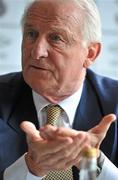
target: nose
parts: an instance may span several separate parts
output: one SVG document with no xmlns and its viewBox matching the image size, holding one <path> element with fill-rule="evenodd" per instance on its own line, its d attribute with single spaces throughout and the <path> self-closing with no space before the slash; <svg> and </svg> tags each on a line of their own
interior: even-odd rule
<svg viewBox="0 0 118 180">
<path fill-rule="evenodd" d="M 33 47 L 31 51 L 31 55 L 33 59 L 38 60 L 41 58 L 45 58 L 48 57 L 48 44 L 44 38 L 39 38 L 41 39 L 37 39 L 33 45 Z"/>
</svg>

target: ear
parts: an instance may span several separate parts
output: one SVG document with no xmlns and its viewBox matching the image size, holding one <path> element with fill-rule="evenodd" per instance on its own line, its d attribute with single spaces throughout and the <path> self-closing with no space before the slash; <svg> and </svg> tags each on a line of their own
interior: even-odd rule
<svg viewBox="0 0 118 180">
<path fill-rule="evenodd" d="M 87 68 L 95 61 L 101 50 L 101 43 L 91 43 L 88 48 L 88 54 L 86 59 L 83 65 L 86 69 Z"/>
</svg>

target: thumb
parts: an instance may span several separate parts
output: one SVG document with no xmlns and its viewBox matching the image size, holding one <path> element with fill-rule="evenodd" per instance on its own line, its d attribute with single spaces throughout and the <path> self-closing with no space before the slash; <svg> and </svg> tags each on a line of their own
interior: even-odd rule
<svg viewBox="0 0 118 180">
<path fill-rule="evenodd" d="M 28 138 L 34 140 L 32 139 L 36 140 L 40 138 L 39 132 L 36 128 L 34 124 L 28 121 L 23 121 L 20 125 L 21 129 L 25 132 L 28 137 Z"/>
<path fill-rule="evenodd" d="M 98 137 L 100 141 L 102 141 L 106 135 L 107 132 L 109 128 L 113 121 L 114 122 L 116 119 L 116 115 L 114 114 L 109 114 L 105 116 L 104 116 L 100 123 L 99 124 L 88 131 L 89 132 L 95 135 L 97 136 L 95 137 Z"/>
<path fill-rule="evenodd" d="M 100 123 L 94 128 L 93 129 L 96 133 L 100 133 L 100 132 L 105 134 L 105 136 L 109 128 L 113 121 L 114 122 L 116 119 L 116 115 L 114 114 L 109 114 L 105 116 L 104 116 Z"/>
<path fill-rule="evenodd" d="M 93 134 L 92 138 L 93 136 L 92 140 L 93 138 L 93 144 L 95 144 L 95 148 L 96 147 L 98 148 L 105 137 L 109 128 L 112 123 L 113 122 L 117 119 L 116 118 L 115 114 L 110 114 L 105 116 L 104 116 L 100 123 L 99 124 L 88 131 L 92 136 Z"/>
</svg>

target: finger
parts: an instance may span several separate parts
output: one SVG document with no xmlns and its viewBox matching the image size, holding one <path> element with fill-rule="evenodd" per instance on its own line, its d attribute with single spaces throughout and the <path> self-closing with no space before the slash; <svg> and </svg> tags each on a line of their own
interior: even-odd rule
<svg viewBox="0 0 118 180">
<path fill-rule="evenodd" d="M 104 116 L 102 120 L 95 128 L 91 129 L 92 132 L 97 133 L 102 133 L 106 134 L 110 126 L 116 119 L 116 115 L 114 114 L 110 114 L 105 116 Z"/>
<path fill-rule="evenodd" d="M 88 135 L 87 137 L 84 133 L 82 137 L 81 135 L 81 139 L 80 136 L 77 136 L 73 138 L 73 143 L 67 145 L 62 148 L 58 151 L 54 153 L 54 151 L 51 155 L 51 156 L 44 157 L 46 158 L 41 160 L 43 161 L 39 162 L 43 164 L 40 165 L 44 166 L 47 165 L 54 166 L 52 165 L 57 166 L 55 165 L 60 163 L 59 162 L 63 164 L 64 162 L 64 164 L 70 161 L 72 162 L 70 163 L 75 162 L 75 160 L 78 155 L 83 148 L 84 145 L 85 147 L 85 144 L 88 144 Z M 60 145 L 59 146 L 60 148 Z"/>
<path fill-rule="evenodd" d="M 35 149 L 34 145 L 32 148 L 34 152 L 36 149 L 37 153 L 35 154 L 38 154 L 38 157 L 33 155 L 33 159 L 37 164 L 38 162 L 42 165 L 41 163 L 46 161 L 46 164 L 48 164 L 48 161 L 47 163 L 46 158 L 51 159 L 48 157 L 52 157 L 53 155 L 67 146 L 72 143 L 72 139 L 71 139 L 67 137 L 65 138 L 61 137 L 59 140 L 59 138 L 54 141 L 54 140 L 47 142 L 49 141 L 43 141 L 42 144 L 40 140 L 40 145 L 38 142 L 38 145 Z M 58 158 L 57 156 L 56 158 Z"/>
<path fill-rule="evenodd" d="M 91 145 L 94 147 L 99 148 L 100 146 L 100 145 L 105 137 L 110 126 L 116 119 L 116 118 L 115 114 L 110 114 L 105 116 L 104 116 L 101 122 L 96 126 L 88 131 L 89 134 L 90 132 L 91 140 L 92 138 Z"/>
<path fill-rule="evenodd" d="M 106 128 L 106 132 L 107 131 L 112 123 L 113 122 L 116 120 L 116 115 L 114 114 L 108 114 L 110 115 L 106 115 L 102 120 L 99 125 L 99 128 L 105 130 Z"/>
<path fill-rule="evenodd" d="M 67 137 L 65 136 L 76 137 L 74 136 L 78 135 L 78 131 L 68 128 L 61 127 L 57 129 L 56 133 L 58 136 Z"/>
<path fill-rule="evenodd" d="M 62 127 L 58 128 L 50 125 L 47 125 L 41 128 L 40 129 L 40 134 L 42 138 L 47 139 L 54 139 L 59 136 L 62 137 L 76 137 L 74 136 L 78 135 L 78 131 L 71 129 Z"/>
<path fill-rule="evenodd" d="M 30 139 L 33 138 L 31 139 L 36 139 L 40 137 L 39 134 L 39 132 L 36 128 L 34 124 L 28 121 L 23 121 L 20 125 L 21 129 L 25 132 Z"/>
<path fill-rule="evenodd" d="M 45 126 L 40 128 L 40 134 L 43 139 L 45 139 L 52 140 L 56 138 L 56 133 L 55 133 L 57 129 L 58 128 L 51 125 L 47 125 Z"/>
</svg>

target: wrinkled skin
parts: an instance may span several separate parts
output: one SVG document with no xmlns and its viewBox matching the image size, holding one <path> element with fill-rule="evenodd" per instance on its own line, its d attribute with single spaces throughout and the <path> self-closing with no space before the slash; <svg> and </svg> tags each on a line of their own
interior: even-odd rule
<svg viewBox="0 0 118 180">
<path fill-rule="evenodd" d="M 105 137 L 108 130 L 111 124 L 111 123 L 115 121 L 116 117 L 113 113 L 109 115 L 105 116 L 99 124 L 87 132 L 82 131 L 78 131 L 62 127 L 61 128 L 57 128 L 50 125 L 46 125 L 46 126 L 41 128 L 40 131 L 40 135 L 33 124 L 27 121 L 24 121 L 21 125 L 22 130 L 27 134 L 28 145 L 29 147 L 29 151 L 26 156 L 26 161 L 29 168 L 32 173 L 38 176 L 42 176 L 47 174 L 50 170 L 64 170 L 71 166 L 75 165 L 79 170 L 79 167 L 82 153 L 86 148 L 91 147 L 95 147 L 98 151 L 98 158 L 99 156 L 99 148 L 101 143 Z"/>
<path fill-rule="evenodd" d="M 43 0 L 36 3 L 31 7 L 27 16 L 26 21 L 24 27 L 24 34 L 22 46 L 22 61 L 23 73 L 25 81 L 38 93 L 53 103 L 57 103 L 57 102 L 66 98 L 71 95 L 76 91 L 77 91 L 83 82 L 85 76 L 86 70 L 86 66 L 88 67 L 90 63 L 92 63 L 97 55 L 99 54 L 100 44 L 98 43 L 94 43 L 87 45 L 83 44 L 82 38 L 79 31 L 80 31 L 78 20 L 78 12 L 76 6 L 76 4 L 72 3 L 71 4 L 67 3 L 63 5 L 59 5 L 58 1 L 51 0 L 43 1 Z"/>
</svg>

